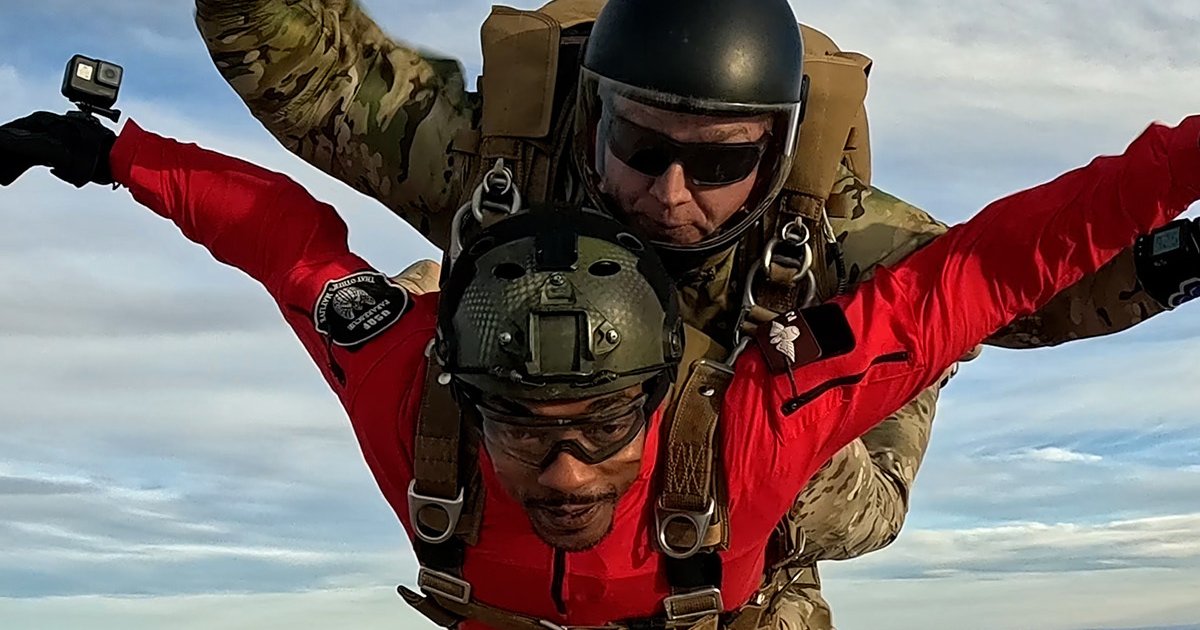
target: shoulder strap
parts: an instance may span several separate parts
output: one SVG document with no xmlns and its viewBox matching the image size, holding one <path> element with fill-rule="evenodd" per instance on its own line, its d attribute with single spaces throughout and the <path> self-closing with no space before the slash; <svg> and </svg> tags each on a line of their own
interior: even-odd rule
<svg viewBox="0 0 1200 630">
<path fill-rule="evenodd" d="M 578 69 L 587 32 L 603 4 L 603 0 L 555 0 L 537 9 L 524 10 L 494 5 L 481 30 L 483 73 L 478 83 L 483 103 L 480 126 L 475 138 L 456 139 L 456 149 L 467 153 L 479 163 L 472 168 L 472 190 L 492 162 L 501 157 L 513 173 L 515 182 L 525 198 L 535 202 L 546 201 L 554 195 L 561 176 L 560 170 L 569 133 Z"/>
<path fill-rule="evenodd" d="M 415 535 L 414 550 L 421 566 L 417 580 L 419 588 L 429 596 L 456 601 L 470 601 L 472 586 L 461 577 L 466 547 L 478 541 L 484 492 L 477 465 L 478 441 L 474 432 L 466 429 L 460 407 L 454 399 L 439 364 L 427 348 L 427 365 L 414 447 L 414 477 L 408 489 L 409 516 Z"/>
<path fill-rule="evenodd" d="M 655 506 L 657 544 L 664 555 L 663 562 L 672 595 L 663 601 L 668 623 L 701 617 L 723 610 L 720 589 L 723 568 L 717 551 L 727 549 L 729 536 L 727 503 L 718 465 L 718 455 L 715 439 L 722 399 L 734 372 L 724 361 L 728 351 L 698 329 L 688 326 L 685 330 L 685 355 L 671 402 L 664 417 L 660 488 Z"/>
<path fill-rule="evenodd" d="M 809 79 L 807 110 L 797 138 L 796 159 L 776 205 L 764 217 L 757 229 L 748 234 L 739 251 L 738 268 L 749 274 L 746 281 L 751 284 L 746 294 L 754 301 L 746 323 L 751 326 L 818 299 L 828 298 L 842 289 L 846 276 L 840 248 L 829 225 L 828 216 L 842 216 L 851 206 L 827 203 L 841 177 L 849 170 L 851 176 L 866 182 L 870 176 L 870 151 L 865 108 L 868 76 L 872 61 L 863 54 L 841 51 L 827 35 L 809 26 L 801 25 L 805 43 L 805 72 Z"/>
<path fill-rule="evenodd" d="M 409 489 L 409 509 L 412 525 L 422 539 L 435 544 L 457 535 L 469 545 L 477 541 L 483 492 L 477 469 L 478 442 L 473 432 L 465 429 L 460 407 L 452 395 L 446 378 L 436 360 L 430 357 L 427 366 L 414 447 L 414 477 Z"/>
<path fill-rule="evenodd" d="M 804 68 L 810 82 L 805 114 L 797 138 L 796 155 L 804 157 L 795 161 L 784 187 L 786 192 L 824 200 L 830 195 L 841 164 L 846 160 L 865 164 L 869 170 L 869 139 L 867 135 L 864 103 L 867 92 L 867 79 L 872 60 L 862 54 L 837 50 L 827 36 L 802 24 L 806 47 Z"/>
</svg>

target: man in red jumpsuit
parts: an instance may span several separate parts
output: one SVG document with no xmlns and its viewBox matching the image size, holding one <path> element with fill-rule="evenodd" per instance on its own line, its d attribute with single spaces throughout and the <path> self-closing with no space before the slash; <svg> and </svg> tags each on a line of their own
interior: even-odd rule
<svg viewBox="0 0 1200 630">
<path fill-rule="evenodd" d="M 549 383 L 554 399 L 539 396 L 530 374 L 507 374 L 528 396 L 495 397 L 486 384 L 506 380 L 482 366 L 457 365 L 455 357 L 501 333 L 471 316 L 485 279 L 536 276 L 556 285 L 554 268 L 482 266 L 463 280 L 453 309 L 438 317 L 439 293 L 411 297 L 347 248 L 347 229 L 333 208 L 316 200 L 290 179 L 239 160 L 154 135 L 129 122 L 116 138 L 97 124 L 39 113 L 0 127 L 0 184 L 7 184 L 32 165 L 50 165 L 57 176 L 74 184 L 115 182 L 225 263 L 239 268 L 266 288 L 346 409 L 371 471 L 411 536 L 406 490 L 413 479 L 415 428 L 429 348 L 449 338 L 447 371 L 456 382 L 482 394 L 472 401 L 483 418 L 484 447 L 479 454 L 485 500 L 479 539 L 465 554 L 463 573 L 472 602 L 520 615 L 511 627 L 598 625 L 659 616 L 669 591 L 654 538 L 651 473 L 660 467 L 659 409 L 649 403 L 642 425 L 639 392 L 662 369 L 672 369 L 670 294 L 661 295 L 655 315 L 664 325 L 661 362 L 639 376 L 626 372 L 605 380 L 574 365 L 582 381 Z M 913 255 L 809 317 L 804 312 L 784 315 L 734 362 L 735 375 L 725 391 L 717 450 L 728 497 L 728 549 L 721 552 L 721 607 L 732 612 L 749 602 L 763 575 L 765 547 L 773 528 L 813 472 L 832 454 L 928 386 L 965 352 L 1014 318 L 1028 313 L 1200 199 L 1200 115 L 1174 126 L 1152 125 L 1118 156 L 1103 157 L 1035 188 L 1001 199 Z M 550 450 L 528 447 L 555 430 L 564 432 Z M 608 244 L 636 260 L 636 247 L 614 237 Z M 630 288 L 625 305 L 645 294 Z M 580 422 L 602 420 L 597 433 Z"/>
</svg>

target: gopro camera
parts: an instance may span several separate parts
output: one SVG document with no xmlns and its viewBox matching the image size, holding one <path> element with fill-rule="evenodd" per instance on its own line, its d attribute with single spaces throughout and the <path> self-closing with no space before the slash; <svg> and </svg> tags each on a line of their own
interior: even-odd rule
<svg viewBox="0 0 1200 630">
<path fill-rule="evenodd" d="M 76 54 L 72 57 L 67 65 L 63 80 L 61 93 L 85 113 L 102 115 L 116 122 L 120 116 L 120 112 L 111 108 L 117 100 L 124 70 L 120 65 Z"/>
<path fill-rule="evenodd" d="M 1134 247 L 1135 267 L 1138 279 L 1147 293 L 1165 307 L 1171 310 L 1185 302 L 1200 296 L 1200 226 L 1190 219 L 1180 219 L 1171 222 L 1149 234 L 1138 237 Z"/>
</svg>

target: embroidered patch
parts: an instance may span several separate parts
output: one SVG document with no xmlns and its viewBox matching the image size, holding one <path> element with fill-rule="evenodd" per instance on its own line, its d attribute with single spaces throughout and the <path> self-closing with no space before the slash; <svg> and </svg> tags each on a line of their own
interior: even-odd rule
<svg viewBox="0 0 1200 630">
<path fill-rule="evenodd" d="M 754 336 L 771 372 L 778 374 L 818 361 L 847 354 L 856 347 L 856 339 L 842 308 L 835 304 L 827 303 L 797 311 L 789 311 L 758 327 Z"/>
<path fill-rule="evenodd" d="M 755 336 L 769 368 L 774 373 L 783 373 L 799 365 L 804 365 L 818 360 L 822 355 L 821 348 L 803 315 L 792 310 L 758 327 Z"/>
<path fill-rule="evenodd" d="M 338 279 L 328 281 L 317 299 L 313 313 L 315 329 L 326 336 L 332 344 L 343 347 L 354 348 L 377 336 L 399 320 L 411 303 L 407 292 L 401 287 L 391 283 L 385 275 L 374 271 L 363 271 Z"/>
</svg>

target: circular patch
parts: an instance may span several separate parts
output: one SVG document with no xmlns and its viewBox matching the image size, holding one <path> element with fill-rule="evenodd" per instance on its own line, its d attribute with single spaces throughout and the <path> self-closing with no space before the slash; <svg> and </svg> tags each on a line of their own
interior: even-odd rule
<svg viewBox="0 0 1200 630">
<path fill-rule="evenodd" d="M 381 333 L 400 319 L 410 305 L 408 293 L 401 287 L 391 283 L 384 274 L 373 271 L 365 271 L 327 282 L 318 298 L 313 312 L 315 329 L 326 336 L 333 345 L 350 348 L 357 347 Z"/>
</svg>

